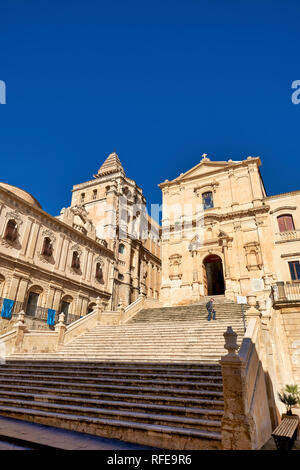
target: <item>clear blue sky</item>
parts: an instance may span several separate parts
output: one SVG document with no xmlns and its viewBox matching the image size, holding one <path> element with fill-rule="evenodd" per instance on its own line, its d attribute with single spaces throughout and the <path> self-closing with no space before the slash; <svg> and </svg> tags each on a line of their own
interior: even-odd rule
<svg viewBox="0 0 300 470">
<path fill-rule="evenodd" d="M 33 194 L 48 212 L 56 216 L 61 208 L 69 205 L 73 185 L 90 179 L 110 152 L 117 152 L 128 176 L 136 180 L 143 189 L 148 202 L 158 203 L 162 200 L 158 183 L 175 177 L 198 163 L 203 152 L 213 160 L 242 159 L 248 156 L 261 156 L 264 182 L 269 195 L 300 189 L 299 165 L 300 149 L 300 105 L 293 105 L 291 83 L 300 78 L 300 1 L 276 0 L 169 0 L 108 0 L 52 0 L 0 0 L 0 79 L 7 83 L 7 105 L 0 105 L 0 132 L 1 180 L 25 189 Z"/>
</svg>

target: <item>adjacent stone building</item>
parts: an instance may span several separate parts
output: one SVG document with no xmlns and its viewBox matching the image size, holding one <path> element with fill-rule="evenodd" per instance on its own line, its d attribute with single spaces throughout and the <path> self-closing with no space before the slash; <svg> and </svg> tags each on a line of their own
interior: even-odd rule
<svg viewBox="0 0 300 470">
<path fill-rule="evenodd" d="M 73 186 L 71 208 L 79 206 L 84 208 L 95 227 L 97 236 L 107 240 L 108 246 L 114 253 L 116 272 L 114 286 L 113 302 L 112 307 L 116 309 L 118 300 L 121 297 L 127 306 L 137 298 L 140 292 L 150 298 L 158 299 L 160 291 L 161 273 L 160 232 L 160 226 L 147 214 L 146 201 L 141 188 L 138 187 L 135 181 L 127 177 L 116 153 L 111 153 L 92 180 Z"/>
<path fill-rule="evenodd" d="M 134 181 L 126 177 L 122 166 L 116 154 L 111 154 L 101 167 L 94 180 L 74 187 L 71 206 L 63 209 L 58 217 L 54 217 L 42 210 L 41 204 L 25 190 L 0 182 L 0 311 L 3 311 L 3 302 L 10 303 L 9 317 L 24 308 L 27 315 L 44 321 L 48 319 L 49 309 L 57 314 L 63 312 L 68 316 L 67 321 L 72 321 L 92 311 L 98 296 L 105 310 L 116 310 L 120 302 L 125 306 L 136 300 L 139 294 L 158 299 L 160 290 L 160 227 L 147 214 L 145 199 L 141 190 Z M 2 313 L 0 323 L 5 317 Z"/>
</svg>

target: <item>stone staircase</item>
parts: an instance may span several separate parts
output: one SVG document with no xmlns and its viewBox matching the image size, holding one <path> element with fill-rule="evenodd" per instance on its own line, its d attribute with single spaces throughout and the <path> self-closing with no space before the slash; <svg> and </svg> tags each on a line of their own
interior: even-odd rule
<svg viewBox="0 0 300 470">
<path fill-rule="evenodd" d="M 156 447 L 168 449 L 221 449 L 221 420 L 223 409 L 222 376 L 218 361 L 225 352 L 223 334 L 229 324 L 236 331 L 240 342 L 244 332 L 241 307 L 231 302 L 224 302 L 220 300 L 215 307 L 217 314 L 216 321 L 207 322 L 207 313 L 204 304 L 168 308 L 144 309 L 127 323 L 119 326 L 97 326 L 66 345 L 58 353 L 32 354 L 13 354 L 0 369 L 0 414 L 6 416 Z"/>
</svg>

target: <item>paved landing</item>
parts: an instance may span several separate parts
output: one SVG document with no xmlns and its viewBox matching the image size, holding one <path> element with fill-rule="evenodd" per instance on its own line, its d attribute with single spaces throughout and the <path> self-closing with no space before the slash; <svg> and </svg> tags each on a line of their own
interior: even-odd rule
<svg viewBox="0 0 300 470">
<path fill-rule="evenodd" d="M 104 438 L 100 437 L 39 424 L 31 423 L 19 420 L 0 416 L 0 450 L 95 450 L 152 450 L 155 448 L 130 443 L 117 440 Z"/>
</svg>

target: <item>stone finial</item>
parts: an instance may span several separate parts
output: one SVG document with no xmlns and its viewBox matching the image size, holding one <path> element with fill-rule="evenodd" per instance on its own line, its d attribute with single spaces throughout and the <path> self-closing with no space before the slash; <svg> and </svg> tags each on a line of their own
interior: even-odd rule
<svg viewBox="0 0 300 470">
<path fill-rule="evenodd" d="M 256 295 L 251 293 L 252 294 L 247 295 L 247 302 L 250 307 L 255 307 L 256 305 Z"/>
<path fill-rule="evenodd" d="M 120 298 L 117 310 L 121 312 L 124 311 L 125 307 L 124 303 L 122 298 Z"/>
<path fill-rule="evenodd" d="M 16 326 L 23 326 L 25 323 L 25 313 L 23 310 L 19 312 L 17 319 Z"/>
<path fill-rule="evenodd" d="M 96 300 L 96 304 L 97 308 L 103 309 L 102 308 L 102 303 L 100 297 L 98 296 Z"/>
<path fill-rule="evenodd" d="M 65 316 L 63 312 L 61 312 L 59 316 L 59 319 L 58 324 L 60 325 L 64 325 Z"/>
<path fill-rule="evenodd" d="M 260 317 L 260 313 L 258 309 L 256 307 L 256 295 L 252 293 L 251 292 L 248 296 L 247 294 L 247 303 L 250 307 L 250 308 L 246 310 L 245 314 L 246 318 L 255 317 L 259 318 Z"/>
<path fill-rule="evenodd" d="M 237 355 L 236 354 L 235 351 L 238 350 L 239 347 L 237 343 L 237 333 L 233 331 L 232 327 L 230 326 L 228 326 L 226 331 L 223 335 L 225 339 L 225 343 L 224 348 L 228 350 L 228 355 L 233 356 Z"/>
</svg>

